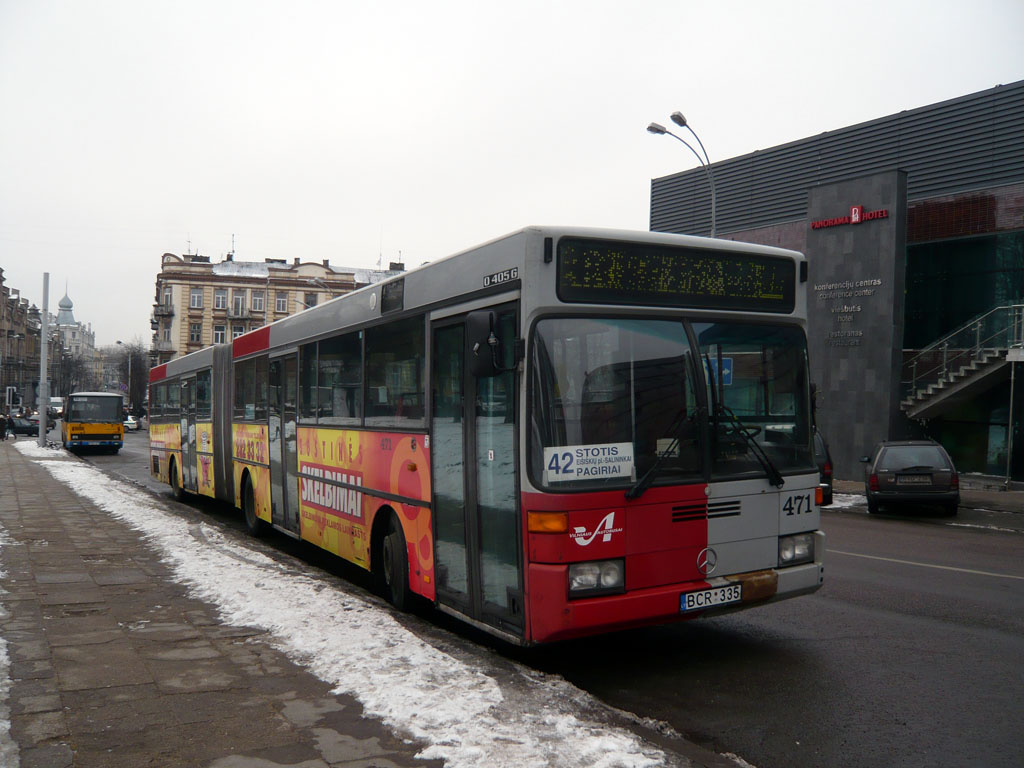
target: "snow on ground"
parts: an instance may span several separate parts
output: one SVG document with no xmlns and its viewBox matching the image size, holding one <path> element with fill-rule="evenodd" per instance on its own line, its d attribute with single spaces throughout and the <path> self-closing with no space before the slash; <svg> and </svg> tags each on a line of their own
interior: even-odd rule
<svg viewBox="0 0 1024 768">
<path fill-rule="evenodd" d="M 867 503 L 865 495 L 859 494 L 850 494 L 834 493 L 831 505 L 823 508 L 824 510 L 846 508 L 854 506 L 863 506 Z"/>
<path fill-rule="evenodd" d="M 420 757 L 444 759 L 449 766 L 593 768 L 643 768 L 667 764 L 665 754 L 625 729 L 611 727 L 582 713 L 585 709 L 602 710 L 594 699 L 560 678 L 521 668 L 517 690 L 506 696 L 494 677 L 429 645 L 401 625 L 380 604 L 287 567 L 224 536 L 214 525 L 189 521 L 164 510 L 158 500 L 79 461 L 56 460 L 62 454 L 21 443 L 17 448 L 93 503 L 143 534 L 196 596 L 217 606 L 225 622 L 269 630 L 284 653 L 342 692 L 357 696 L 367 713 L 427 744 Z"/>
</svg>

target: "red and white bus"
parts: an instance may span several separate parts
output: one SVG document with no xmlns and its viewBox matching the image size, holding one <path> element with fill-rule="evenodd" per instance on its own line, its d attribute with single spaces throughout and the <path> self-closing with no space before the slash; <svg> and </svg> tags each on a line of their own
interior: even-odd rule
<svg viewBox="0 0 1024 768">
<path fill-rule="evenodd" d="M 517 644 L 533 644 L 741 609 L 816 591 L 823 581 L 824 534 L 820 530 L 820 492 L 813 450 L 806 335 L 807 265 L 802 254 L 776 248 L 668 234 L 533 226 L 354 292 L 151 370 L 151 472 L 179 492 L 215 496 L 240 508 L 253 535 L 271 528 L 322 547 L 374 573 L 384 594 L 401 609 L 417 594 L 438 608 Z"/>
</svg>

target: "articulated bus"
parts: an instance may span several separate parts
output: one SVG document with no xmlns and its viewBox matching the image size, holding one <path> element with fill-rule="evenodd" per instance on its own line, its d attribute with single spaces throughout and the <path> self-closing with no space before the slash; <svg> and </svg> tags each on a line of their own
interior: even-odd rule
<svg viewBox="0 0 1024 768">
<path fill-rule="evenodd" d="M 632 627 L 719 614 L 813 592 L 822 585 L 825 535 L 819 530 L 821 498 L 813 450 L 806 334 L 807 264 L 802 254 L 775 248 L 670 234 L 591 229 L 531 227 L 359 290 L 151 370 L 151 471 L 176 491 L 220 498 L 240 508 L 252 535 L 272 529 L 317 545 L 370 571 L 383 594 L 400 609 L 419 596 L 444 611 L 513 643 L 530 645 Z"/>
<path fill-rule="evenodd" d="M 64 449 L 75 451 L 85 447 L 98 448 L 117 453 L 123 445 L 123 398 L 121 394 L 108 392 L 77 392 L 67 396 L 64 402 L 61 420 L 61 438 Z"/>
</svg>

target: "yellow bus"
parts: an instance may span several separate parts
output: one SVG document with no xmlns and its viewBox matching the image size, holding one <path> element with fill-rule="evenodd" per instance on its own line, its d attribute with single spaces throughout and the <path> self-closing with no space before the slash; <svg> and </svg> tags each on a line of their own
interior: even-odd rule
<svg viewBox="0 0 1024 768">
<path fill-rule="evenodd" d="M 95 447 L 117 453 L 123 445 L 124 430 L 123 423 L 123 398 L 120 394 L 107 392 L 79 392 L 68 395 L 64 403 L 61 427 L 61 436 L 63 447 L 71 452 L 86 447 Z"/>
</svg>

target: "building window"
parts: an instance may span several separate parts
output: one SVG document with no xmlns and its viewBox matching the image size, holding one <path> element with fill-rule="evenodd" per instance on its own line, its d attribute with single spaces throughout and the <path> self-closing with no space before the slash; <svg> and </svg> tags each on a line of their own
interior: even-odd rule
<svg viewBox="0 0 1024 768">
<path fill-rule="evenodd" d="M 245 331 L 244 326 L 232 326 L 232 340 L 242 335 Z"/>
<path fill-rule="evenodd" d="M 241 316 L 244 312 L 246 303 L 246 289 L 235 289 L 233 292 L 233 312 L 237 315 Z"/>
<path fill-rule="evenodd" d="M 263 312 L 264 308 L 264 291 L 260 290 L 255 290 L 252 292 L 251 305 L 252 310 L 256 312 Z"/>
<path fill-rule="evenodd" d="M 307 308 L 316 306 L 317 304 L 318 294 L 314 293 L 305 293 L 304 304 Z"/>
<path fill-rule="evenodd" d="M 163 305 L 166 307 L 171 307 L 173 304 L 173 289 L 169 287 L 164 289 L 163 296 Z"/>
<path fill-rule="evenodd" d="M 288 293 L 280 291 L 276 293 L 276 298 L 275 311 L 281 313 L 287 313 L 288 309 L 287 303 L 288 299 Z"/>
<path fill-rule="evenodd" d="M 190 344 L 197 344 L 201 343 L 202 331 L 201 323 L 190 323 L 189 340 Z"/>
<path fill-rule="evenodd" d="M 171 329 L 169 325 L 164 325 L 162 331 L 162 340 L 168 343 L 171 339 Z"/>
<path fill-rule="evenodd" d="M 228 299 L 227 289 L 215 289 L 214 304 L 214 309 L 223 310 L 227 309 Z"/>
<path fill-rule="evenodd" d="M 203 306 L 203 287 L 193 287 L 190 291 L 190 309 L 201 309 Z"/>
<path fill-rule="evenodd" d="M 226 342 L 226 327 L 222 325 L 215 325 L 213 328 L 213 344 L 221 344 Z"/>
</svg>

